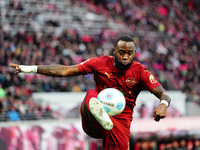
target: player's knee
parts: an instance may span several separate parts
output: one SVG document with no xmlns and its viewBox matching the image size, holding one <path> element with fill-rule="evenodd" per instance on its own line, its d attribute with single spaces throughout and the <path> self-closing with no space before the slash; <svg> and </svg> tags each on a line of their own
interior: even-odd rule
<svg viewBox="0 0 200 150">
<path fill-rule="evenodd" d="M 92 123 L 96 122 L 96 120 L 92 114 L 91 113 L 86 103 L 85 98 L 82 103 L 81 108 L 82 114 L 86 117 L 92 122 L 94 122 Z"/>
<path fill-rule="evenodd" d="M 86 112 L 87 114 L 89 110 L 88 109 L 85 99 L 84 99 L 81 106 L 82 112 L 85 116 L 86 114 Z"/>
</svg>

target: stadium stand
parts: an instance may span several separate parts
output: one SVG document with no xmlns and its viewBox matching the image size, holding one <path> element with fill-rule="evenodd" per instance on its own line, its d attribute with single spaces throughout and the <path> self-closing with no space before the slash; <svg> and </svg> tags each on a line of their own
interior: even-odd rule
<svg viewBox="0 0 200 150">
<path fill-rule="evenodd" d="M 61 64 L 65 65 L 76 64 L 93 56 L 99 56 L 110 53 L 114 37 L 120 34 L 129 34 L 135 37 L 137 48 L 136 59 L 140 61 L 149 68 L 149 70 L 155 74 L 157 78 L 167 90 L 181 90 L 188 95 L 187 102 L 191 102 L 196 104 L 200 104 L 200 88 L 199 84 L 200 80 L 199 66 L 200 62 L 199 48 L 200 44 L 199 39 L 199 5 L 198 1 L 176 1 L 170 2 L 144 1 L 129 1 L 123 2 L 90 0 L 74 1 L 55 1 L 45 0 L 39 2 L 35 0 L 28 1 L 24 0 L 12 1 L 14 0 L 2 0 L 0 4 L 1 8 L 1 29 L 0 62 L 1 66 L 0 71 L 0 82 L 6 93 L 24 100 L 33 92 L 44 91 L 48 92 L 55 91 L 85 91 L 94 86 L 94 82 L 90 80 L 91 76 L 72 78 L 56 78 L 52 81 L 52 77 L 47 77 L 39 75 L 32 75 L 28 74 L 16 76 L 12 74 L 10 70 L 7 66 L 11 62 L 22 64 Z"/>
<path fill-rule="evenodd" d="M 86 91 L 95 86 L 91 75 L 75 78 L 53 78 L 40 75 L 24 74 L 14 75 L 8 66 L 9 62 L 23 64 L 60 64 L 67 65 L 76 64 L 91 57 L 109 54 L 115 37 L 121 34 L 128 34 L 135 37 L 137 48 L 136 59 L 142 62 L 151 71 L 167 90 L 180 90 L 187 94 L 186 101 L 190 110 L 193 110 L 190 115 L 198 115 L 200 104 L 200 21 L 200 1 L 196 0 L 171 0 L 167 1 L 163 0 L 159 1 L 155 0 L 129 0 L 125 1 L 113 0 L 44 0 L 40 1 L 34 0 L 1 0 L 0 3 L 0 121 L 35 120 L 55 118 L 50 107 L 38 104 L 31 100 L 31 96 L 33 92 L 80 91 Z M 199 138 L 187 139 L 187 137 L 171 139 L 173 138 L 159 139 L 157 147 L 153 147 L 153 136 L 149 139 L 136 139 L 133 141 L 135 149 L 159 149 L 176 147 L 177 145 L 183 149 L 193 146 L 192 149 L 199 149 L 200 144 Z"/>
</svg>

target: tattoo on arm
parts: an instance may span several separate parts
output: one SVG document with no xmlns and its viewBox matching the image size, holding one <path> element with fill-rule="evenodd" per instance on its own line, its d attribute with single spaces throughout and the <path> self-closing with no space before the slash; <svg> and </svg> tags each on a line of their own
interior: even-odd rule
<svg viewBox="0 0 200 150">
<path fill-rule="evenodd" d="M 48 66 L 44 65 L 45 66 L 40 65 L 38 67 L 38 72 L 37 73 L 50 76 L 56 76 L 60 77 L 58 76 L 63 76 L 63 73 L 66 68 L 66 66 L 60 65 L 55 65 L 53 66 L 47 65 Z"/>
</svg>

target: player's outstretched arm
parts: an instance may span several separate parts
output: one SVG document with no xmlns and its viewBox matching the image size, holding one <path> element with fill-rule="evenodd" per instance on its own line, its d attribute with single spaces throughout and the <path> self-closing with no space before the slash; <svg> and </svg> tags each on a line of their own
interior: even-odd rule
<svg viewBox="0 0 200 150">
<path fill-rule="evenodd" d="M 14 64 L 10 63 L 12 64 L 9 64 L 9 66 L 14 68 L 16 69 L 15 73 L 21 73 L 19 72 L 30 73 L 35 73 L 51 76 L 56 76 L 60 77 L 71 76 L 80 75 L 79 69 L 78 69 L 77 65 L 68 66 L 60 65 L 42 65 L 34 66 L 36 65 L 32 66 L 22 65 Z"/>
<path fill-rule="evenodd" d="M 160 99 L 160 103 L 156 109 L 154 111 L 154 119 L 155 121 L 159 121 L 161 119 L 166 117 L 167 112 L 167 108 L 169 107 L 171 100 L 171 99 L 167 93 L 162 86 L 161 86 L 154 88 L 151 92 L 157 97 Z"/>
</svg>

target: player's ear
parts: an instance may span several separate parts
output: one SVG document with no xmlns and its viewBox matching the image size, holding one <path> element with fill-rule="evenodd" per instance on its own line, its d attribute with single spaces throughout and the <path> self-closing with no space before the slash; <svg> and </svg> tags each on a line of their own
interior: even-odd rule
<svg viewBox="0 0 200 150">
<path fill-rule="evenodd" d="M 113 48 L 113 53 L 115 56 L 115 48 Z"/>
<path fill-rule="evenodd" d="M 134 47 L 134 51 L 133 52 L 135 56 L 136 51 Z"/>
</svg>

